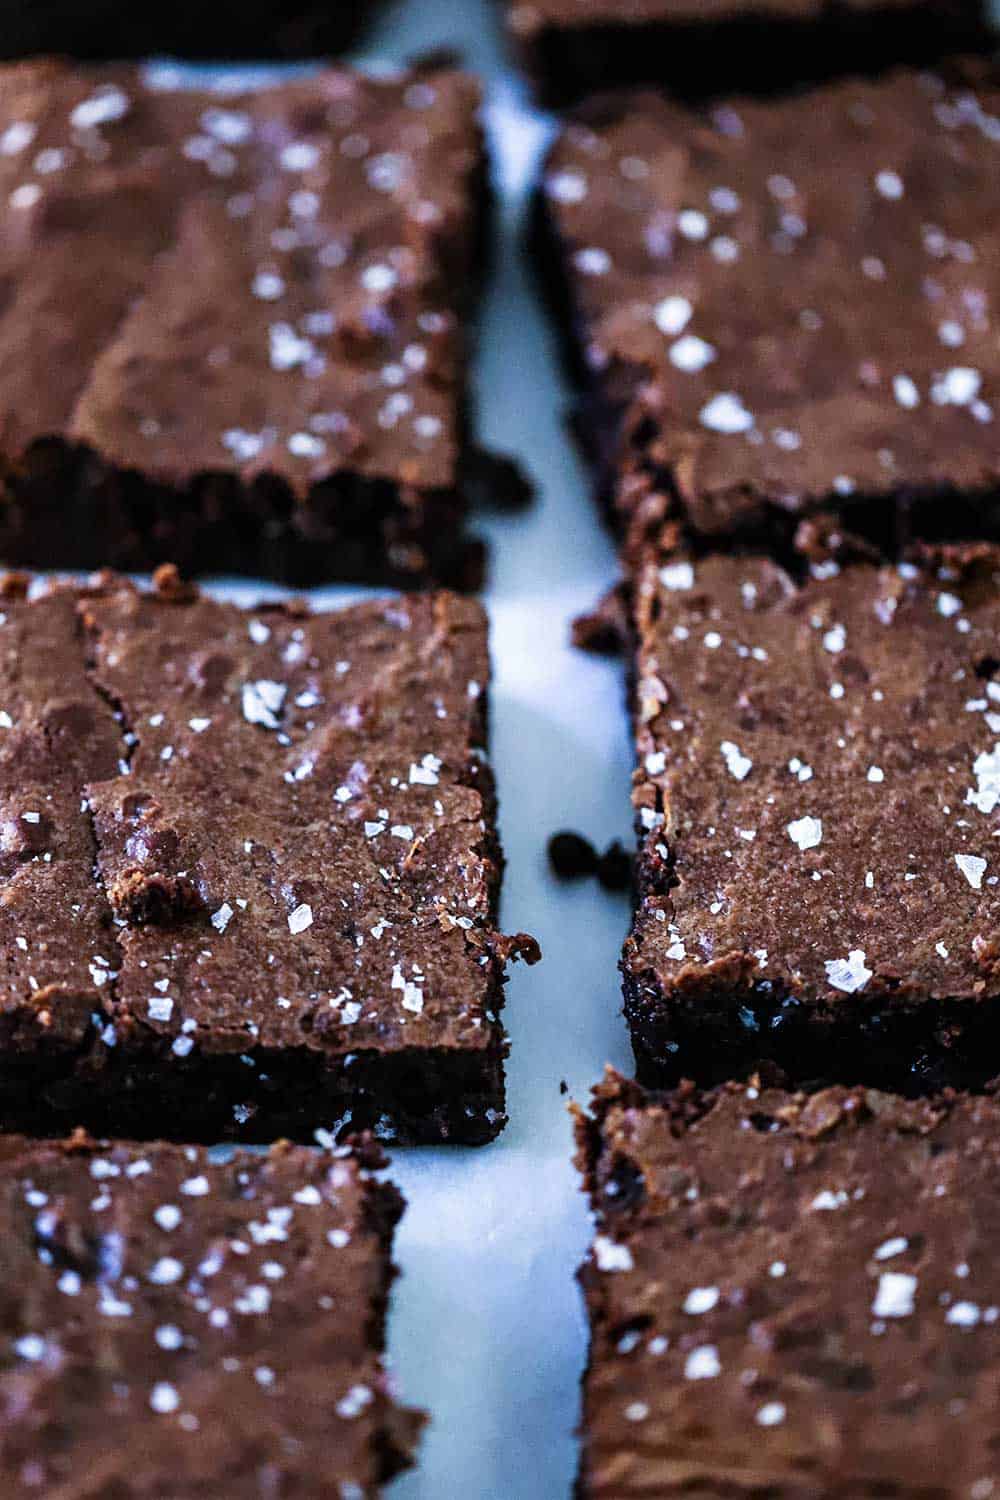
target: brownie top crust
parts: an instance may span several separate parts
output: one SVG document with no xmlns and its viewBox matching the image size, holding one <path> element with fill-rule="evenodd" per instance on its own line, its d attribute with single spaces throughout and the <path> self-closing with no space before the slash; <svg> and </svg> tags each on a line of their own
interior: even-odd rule
<svg viewBox="0 0 1000 1500">
<path fill-rule="evenodd" d="M 492 778 L 482 756 L 489 671 L 485 616 L 477 603 L 444 593 L 388 599 L 315 615 L 295 603 L 248 611 L 201 596 L 163 569 L 152 593 L 109 575 L 88 591 L 61 588 L 33 600 L 9 586 L 0 621 L 5 727 L 0 740 L 3 976 L 0 980 L 0 1016 L 8 1042 L 23 1051 L 69 1044 L 98 1022 L 107 1047 L 158 1049 L 181 1060 L 194 1050 L 240 1055 L 294 1047 L 339 1053 L 410 1048 L 487 1049 L 497 1042 L 500 975 L 510 947 L 494 927 L 500 869 Z"/>
<path fill-rule="evenodd" d="M 351 1156 L 278 1146 L 265 1156 L 241 1151 L 224 1164 L 191 1147 L 98 1145 L 80 1136 L 69 1143 L 37 1144 L 6 1136 L 0 1148 L 0 1324 L 3 1340 L 0 1472 L 5 1496 L 168 1496 L 188 1500 L 205 1493 L 250 1500 L 262 1496 L 375 1496 L 379 1480 L 405 1459 L 420 1422 L 413 1414 L 393 1411 L 381 1358 L 391 1236 L 401 1201 Z"/>
<path fill-rule="evenodd" d="M 1000 1162 L 1000 1112 L 993 1098 L 953 1097 L 911 1102 L 871 1091 L 831 1089 L 811 1098 L 733 1084 L 705 1096 L 689 1088 L 659 1099 L 612 1075 L 596 1093 L 596 1119 L 579 1121 L 580 1161 L 596 1214 L 597 1238 L 582 1277 L 594 1331 L 585 1401 L 584 1495 L 608 1500 L 642 1496 L 765 1494 L 775 1500 L 869 1500 L 891 1494 L 906 1500 L 989 1500 L 996 1477 L 1000 1281 L 993 1252 L 1000 1216 L 994 1185 Z"/>
<path fill-rule="evenodd" d="M 998 281 L 997 166 L 1000 156 L 1000 88 L 994 66 L 970 59 L 933 74 L 902 71 L 875 82 L 842 81 L 814 93 L 768 102 L 735 100 L 695 113 L 651 94 L 596 104 L 566 128 L 549 161 L 544 188 L 568 267 L 584 355 L 597 382 L 635 404 L 621 505 L 640 504 L 643 489 L 660 487 L 696 531 L 714 535 L 753 525 L 767 508 L 798 512 L 830 497 L 839 505 L 877 495 L 945 490 L 980 491 L 995 486 L 1000 465 L 1000 429 L 993 419 L 1000 369 L 994 304 Z"/>
<path fill-rule="evenodd" d="M 861 561 L 816 560 L 802 582 L 762 557 L 713 556 L 646 564 L 637 586 L 636 772 L 633 797 L 640 827 L 639 906 L 624 962 L 627 974 L 654 976 L 658 986 L 681 999 L 714 989 L 755 988 L 816 1005 L 996 997 L 1000 985 L 1000 868 L 996 846 L 1000 818 L 1000 551 L 981 546 L 928 550 L 922 562 L 880 567 Z"/>
<path fill-rule="evenodd" d="M 448 71 L 375 80 L 338 68 L 249 93 L 171 89 L 169 70 L 114 65 L 88 70 L 40 60 L 0 71 L 0 287 L 0 447 L 12 463 L 36 440 L 51 437 L 92 448 L 107 463 L 173 485 L 210 473 L 279 477 L 296 497 L 340 469 L 423 489 L 454 485 L 461 434 L 460 378 L 464 364 L 463 320 L 473 293 L 482 156 L 476 117 L 480 92 L 471 77 Z"/>
</svg>

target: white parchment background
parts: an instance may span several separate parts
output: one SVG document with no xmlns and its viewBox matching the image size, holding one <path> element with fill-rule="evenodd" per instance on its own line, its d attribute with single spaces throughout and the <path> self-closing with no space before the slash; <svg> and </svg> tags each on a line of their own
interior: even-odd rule
<svg viewBox="0 0 1000 1500">
<path fill-rule="evenodd" d="M 583 1100 L 608 1059 L 628 1065 L 616 967 L 627 915 L 625 899 L 609 897 L 594 884 L 563 888 L 549 875 L 544 847 L 549 834 L 563 827 L 584 829 L 596 842 L 631 838 L 628 792 L 630 765 L 620 672 L 614 665 L 571 650 L 568 634 L 571 617 L 590 606 L 615 577 L 614 555 L 591 506 L 587 482 L 564 428 L 567 393 L 558 377 L 551 336 L 520 242 L 527 187 L 549 134 L 505 57 L 497 0 L 407 0 L 391 8 L 370 51 L 399 60 L 427 46 L 453 45 L 487 82 L 487 122 L 496 164 L 500 242 L 475 376 L 482 440 L 520 456 L 540 489 L 531 511 L 485 524 L 493 557 L 486 602 L 491 617 L 493 663 L 492 757 L 498 776 L 502 836 L 508 862 L 501 915 L 506 931 L 531 930 L 542 944 L 544 961 L 532 970 L 515 966 L 508 989 L 506 1020 L 512 1047 L 508 1075 L 510 1124 L 495 1145 L 484 1149 L 396 1151 L 391 1174 L 410 1202 L 396 1242 L 402 1276 L 395 1289 L 389 1341 L 402 1393 L 433 1413 L 416 1470 L 391 1488 L 395 1500 L 568 1500 L 578 1459 L 574 1435 L 586 1338 L 574 1275 L 588 1239 L 588 1220 L 571 1161 L 572 1141 L 562 1080 Z"/>
</svg>

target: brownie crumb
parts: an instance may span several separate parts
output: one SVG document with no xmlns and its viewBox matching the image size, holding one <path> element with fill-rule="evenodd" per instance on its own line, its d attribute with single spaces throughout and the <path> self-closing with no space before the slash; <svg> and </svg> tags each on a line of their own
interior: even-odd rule
<svg viewBox="0 0 1000 1500">
<path fill-rule="evenodd" d="M 576 617 L 571 625 L 571 642 L 575 648 L 592 654 L 606 656 L 621 656 L 625 651 L 628 638 L 628 603 L 625 583 L 618 583 L 602 597 L 593 611 Z"/>
<path fill-rule="evenodd" d="M 518 461 L 512 456 L 478 446 L 469 453 L 466 464 L 465 489 L 467 498 L 471 506 L 477 509 L 487 508 L 507 513 L 516 513 L 529 508 L 536 494 L 535 486 Z"/>
<path fill-rule="evenodd" d="M 599 883 L 605 890 L 618 892 L 627 890 L 631 884 L 633 859 L 620 841 L 615 839 L 598 859 L 596 872 Z"/>
<path fill-rule="evenodd" d="M 464 50 L 456 46 L 443 45 L 419 51 L 408 57 L 404 64 L 410 71 L 423 73 L 451 69 L 459 69 L 465 66 L 466 58 Z"/>
<path fill-rule="evenodd" d="M 597 851 L 591 842 L 581 835 L 571 831 L 563 831 L 551 837 L 548 844 L 548 854 L 550 866 L 557 877 L 566 880 L 592 876 L 597 872 L 599 861 Z"/>
</svg>

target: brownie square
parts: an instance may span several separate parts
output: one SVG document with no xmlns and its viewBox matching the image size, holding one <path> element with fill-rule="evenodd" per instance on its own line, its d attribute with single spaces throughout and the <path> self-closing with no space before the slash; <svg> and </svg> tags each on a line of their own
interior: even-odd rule
<svg viewBox="0 0 1000 1500">
<path fill-rule="evenodd" d="M 336 54 L 351 46 L 378 12 L 380 0 L 215 0 L 211 6 L 197 5 L 194 0 L 177 0 L 169 7 L 132 4 L 122 0 L 4 0 L 0 14 L 0 57 L 13 58 L 49 52 L 83 59 L 136 58 L 165 55 L 210 60 L 302 58 Z"/>
<path fill-rule="evenodd" d="M 479 605 L 450 594 L 421 594 L 319 615 L 293 604 L 248 611 L 201 596 L 163 569 L 151 594 L 110 575 L 89 591 L 61 587 L 30 601 L 9 584 L 0 622 L 3 732 L 0 736 L 0 845 L 4 891 L 0 911 L 0 1122 L 49 1135 L 75 1124 L 123 1137 L 268 1140 L 371 1127 L 384 1140 L 479 1143 L 493 1138 L 504 1125 L 502 990 L 506 958 L 533 945 L 501 937 L 495 926 L 501 867 L 493 780 L 484 756 L 489 670 L 486 620 Z"/>
<path fill-rule="evenodd" d="M 335 579 L 476 584 L 482 553 L 463 533 L 468 330 L 480 277 L 487 192 L 476 82 L 457 72 L 403 73 L 379 80 L 336 69 L 248 93 L 171 89 L 170 70 L 119 66 L 90 70 L 41 61 L 0 69 L 0 287 L 0 556 L 30 566 L 148 568 L 169 561 L 189 571 L 238 571 L 308 583 Z"/>
<path fill-rule="evenodd" d="M 581 1276 L 591 1327 L 590 1367 L 585 1380 L 580 1500 L 629 1500 L 636 1496 L 805 1500 L 988 1500 L 997 1492 L 996 1373 L 1000 1356 L 1000 1282 L 993 1248 L 1000 1224 L 996 1184 L 1000 1111 L 995 1099 L 965 1096 L 909 1101 L 877 1092 L 836 1088 L 812 1097 L 731 1084 L 705 1096 L 688 1087 L 671 1096 L 650 1097 L 611 1074 L 595 1095 L 594 1117 L 579 1120 L 580 1163 L 596 1216 L 596 1239 Z"/>
<path fill-rule="evenodd" d="M 992 34 L 985 0 L 730 0 L 577 0 L 506 0 L 509 29 L 516 47 L 544 102 L 560 106 L 600 90 L 642 84 L 666 86 L 672 94 L 697 98 L 738 90 L 764 94 L 843 73 L 875 73 L 897 63 L 930 63 L 954 51 L 991 46 Z"/>
<path fill-rule="evenodd" d="M 698 113 L 649 95 L 595 107 L 566 128 L 547 164 L 537 229 L 542 265 L 582 387 L 582 434 L 597 471 L 601 497 L 629 560 L 676 519 L 697 539 L 752 538 L 783 546 L 803 514 L 830 507 L 881 546 L 901 547 L 909 536 L 1000 536 L 1000 424 L 994 420 L 1000 373 L 996 325 L 1000 86 L 994 66 L 971 59 L 932 75 L 901 71 L 879 82 L 850 81 L 776 103 L 737 99 Z"/>
<path fill-rule="evenodd" d="M 986 1081 L 1000 1072 L 1000 551 L 985 544 L 926 550 L 920 561 L 880 566 L 823 549 L 816 540 L 808 569 L 797 576 L 760 556 L 683 557 L 645 564 L 636 586 L 635 726 L 638 759 L 633 794 L 640 840 L 635 917 L 623 958 L 625 1008 L 642 1081 L 718 1081 L 772 1060 L 797 1084 L 823 1079 L 912 1090 Z"/>
<path fill-rule="evenodd" d="M 382 1361 L 392 1233 L 403 1204 L 397 1193 L 371 1177 L 380 1157 L 279 1146 L 266 1155 L 238 1151 L 225 1163 L 193 1147 L 98 1144 L 80 1135 L 65 1143 L 32 1143 L 11 1136 L 0 1140 L 0 1264 L 3 1268 L 0 1481 L 8 1497 L 83 1495 L 193 1500 L 206 1494 L 239 1500 L 292 1496 L 353 1500 L 378 1494 L 380 1482 L 409 1461 L 422 1418 L 394 1405 Z"/>
</svg>

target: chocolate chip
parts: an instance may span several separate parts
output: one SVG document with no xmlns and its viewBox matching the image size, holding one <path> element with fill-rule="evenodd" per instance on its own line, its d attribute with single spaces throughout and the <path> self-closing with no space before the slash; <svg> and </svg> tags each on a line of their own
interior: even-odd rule
<svg viewBox="0 0 1000 1500">
<path fill-rule="evenodd" d="M 574 832 L 563 831 L 550 838 L 548 845 L 549 864 L 559 879 L 573 879 L 592 875 L 597 872 L 598 864 L 597 852 L 589 840 Z"/>
<path fill-rule="evenodd" d="M 632 858 L 619 840 L 614 840 L 598 859 L 596 871 L 598 880 L 603 888 L 610 891 L 624 891 L 630 887 L 632 876 Z"/>
</svg>

